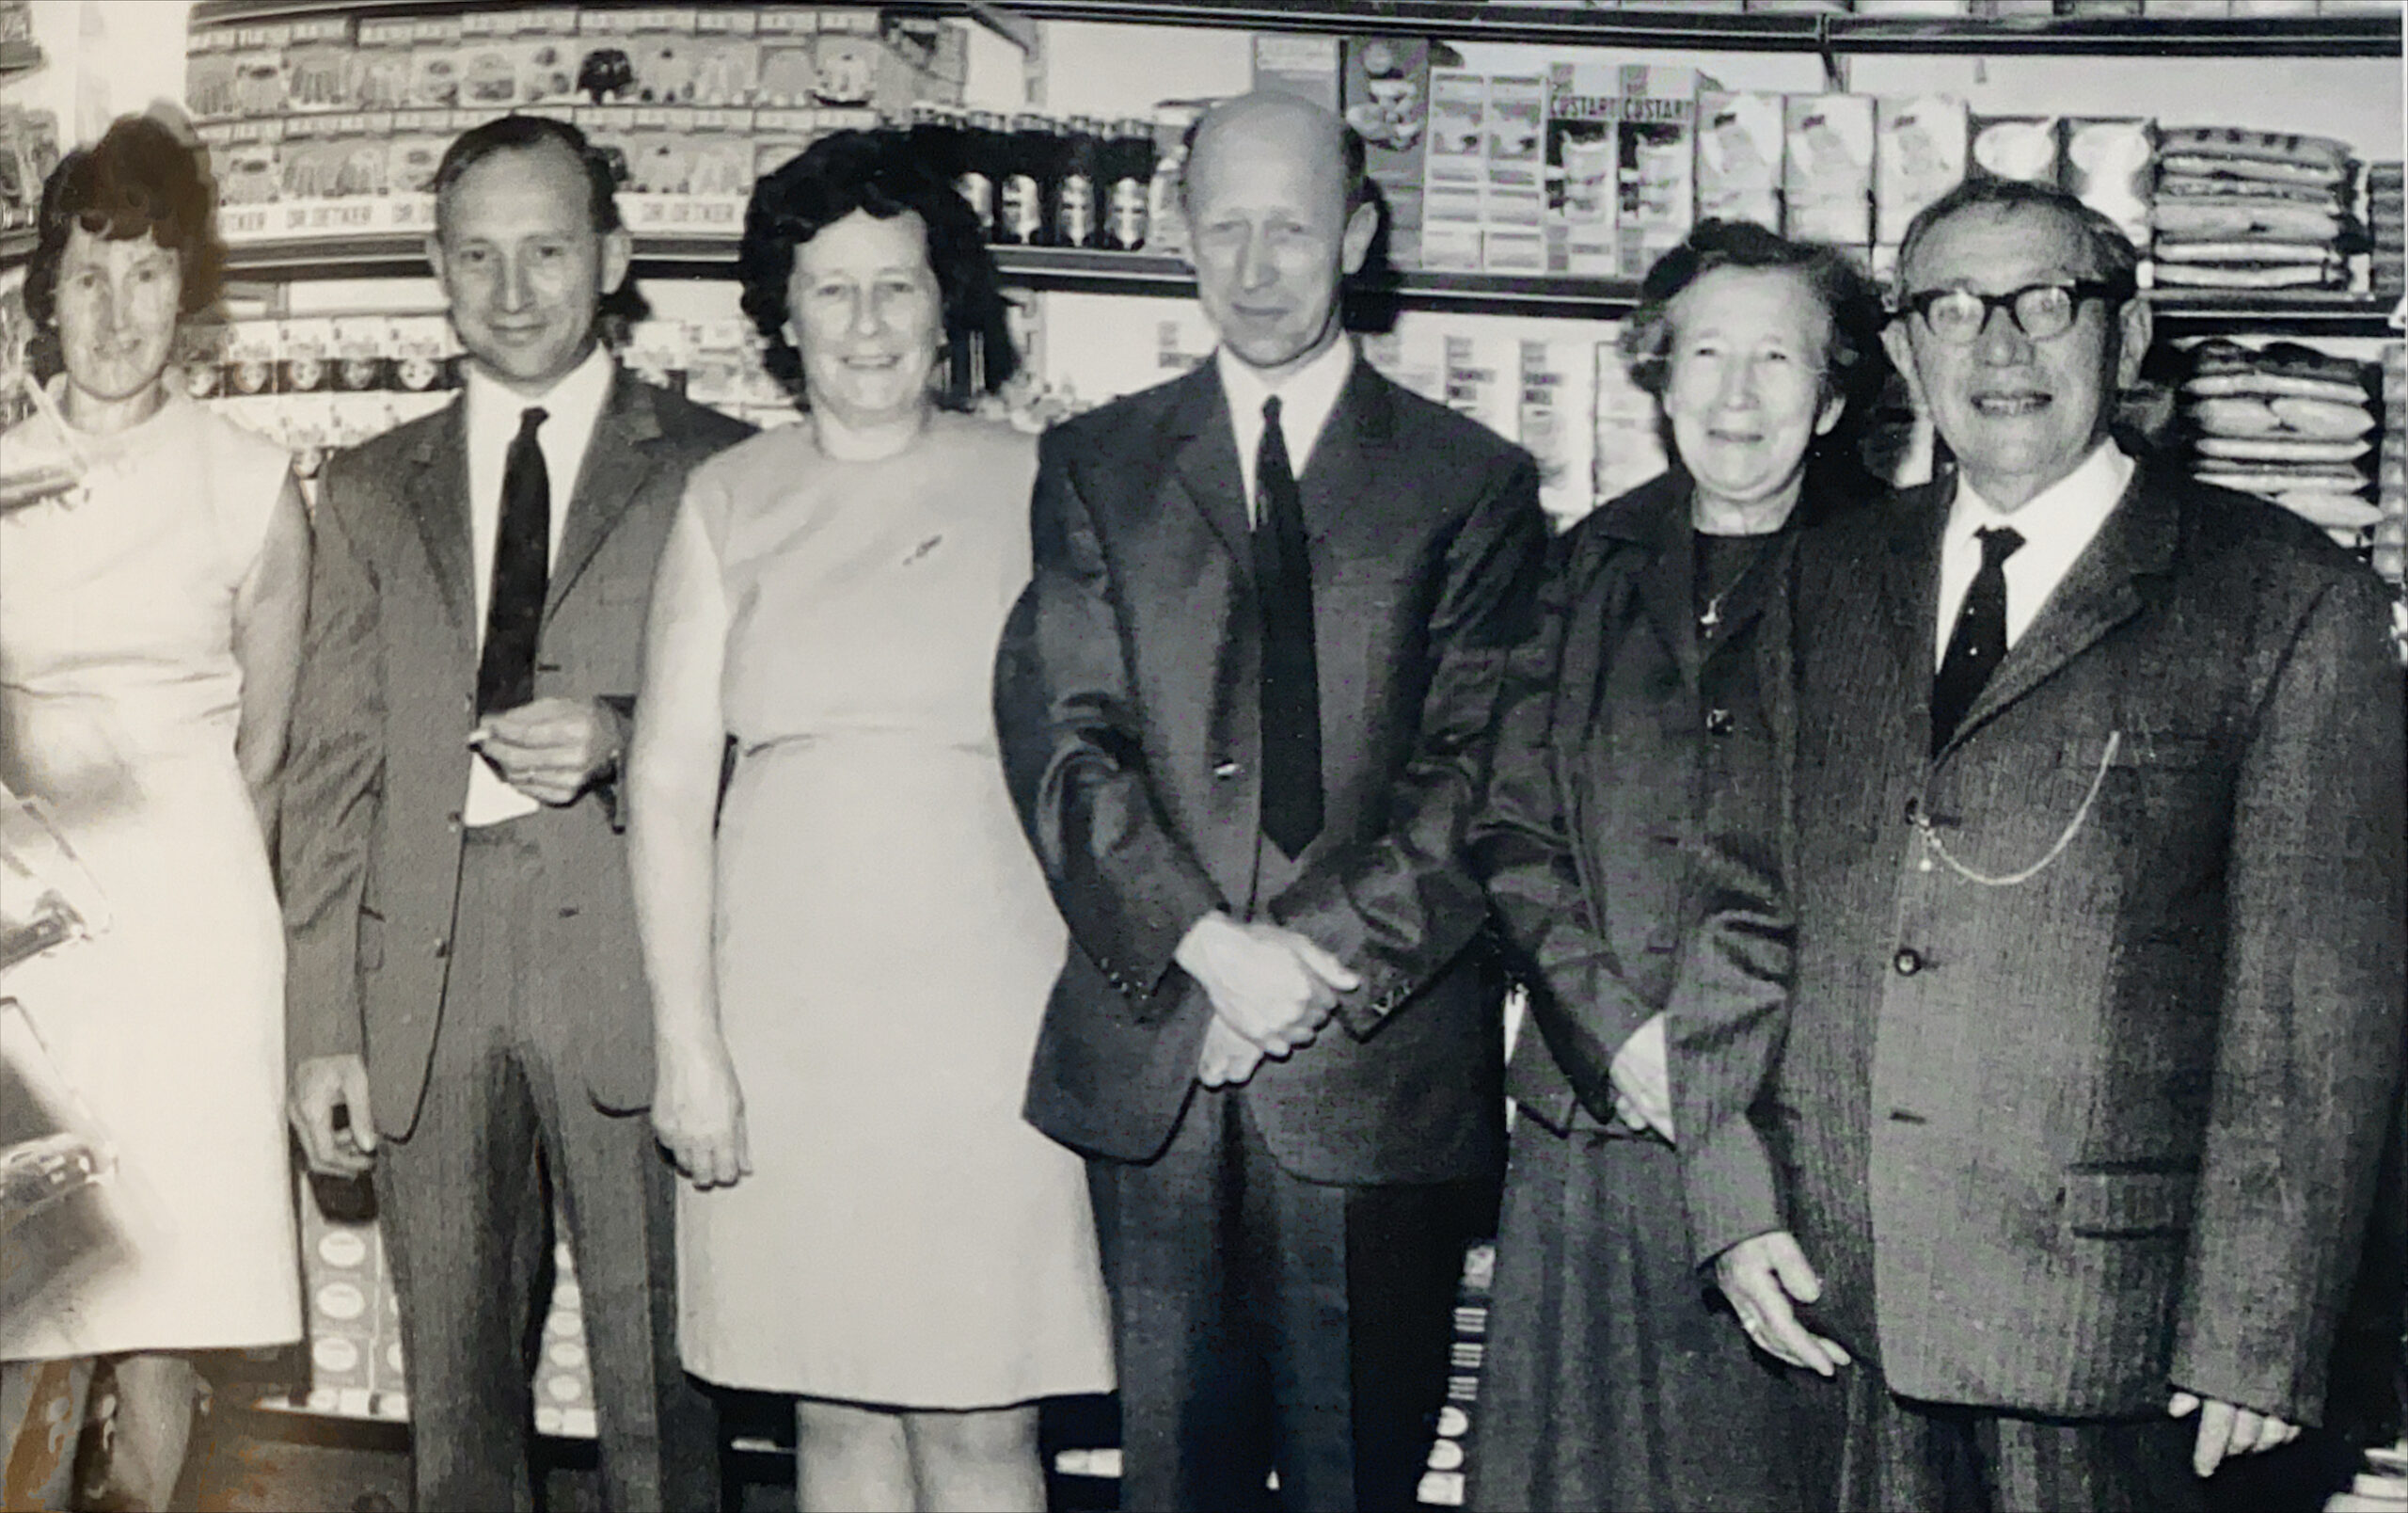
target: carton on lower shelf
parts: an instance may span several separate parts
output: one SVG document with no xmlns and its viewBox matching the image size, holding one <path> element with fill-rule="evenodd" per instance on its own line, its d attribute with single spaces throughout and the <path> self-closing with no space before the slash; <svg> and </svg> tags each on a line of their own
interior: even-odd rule
<svg viewBox="0 0 2408 1513">
<path fill-rule="evenodd" d="M 1594 362 L 1591 342 L 1524 340 L 1520 344 L 1520 388 L 1517 418 L 1520 441 L 1541 468 L 1540 502 L 1551 520 L 1560 530 L 1577 520 L 1593 506 L 1594 399 Z"/>
<path fill-rule="evenodd" d="M 1784 186 L 1784 231 L 1793 238 L 1861 247 L 1872 241 L 1872 200 L 1875 151 L 1875 100 L 1868 95 L 1789 95 L 1785 100 L 1786 162 Z"/>
</svg>

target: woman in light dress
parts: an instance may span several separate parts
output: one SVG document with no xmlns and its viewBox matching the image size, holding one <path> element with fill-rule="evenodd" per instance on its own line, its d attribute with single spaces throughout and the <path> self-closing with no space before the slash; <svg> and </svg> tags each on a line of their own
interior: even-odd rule
<svg viewBox="0 0 2408 1513">
<path fill-rule="evenodd" d="M 302 1336 L 291 1179 L 283 1121 L 283 935 L 267 862 L 305 608 L 309 527 L 283 450 L 198 407 L 166 376 L 179 321 L 214 299 L 220 264 L 210 181 L 195 155 L 158 121 L 129 117 L 62 162 L 47 183 L 24 295 L 29 314 L 55 338 L 65 366 L 42 409 L 0 438 L 9 473 L 53 470 L 72 484 L 0 514 L 0 785 L 43 803 L 107 902 L 108 929 L 15 969 L 8 981 L 53 1061 L 117 1148 L 116 1177 L 0 1235 L 0 1432 L 12 1474 L 8 1505 L 55 1500 L 71 1456 L 75 1403 L 95 1357 L 109 1361 L 117 1385 L 111 1505 L 164 1507 L 183 1462 L 197 1391 L 194 1352 L 286 1344 Z M 47 1444 L 20 1443 L 29 1415 Z"/>
<path fill-rule="evenodd" d="M 680 1334 L 686 1365 L 707 1381 L 795 1396 L 801 1508 L 1042 1508 L 1036 1399 L 1111 1388 L 1107 1310 L 1081 1162 L 1022 1122 L 1019 1109 L 1037 1028 L 1067 938 L 1007 799 L 990 716 L 990 675 L 1001 626 L 1029 575 L 1028 502 L 1037 460 L 1031 438 L 960 411 L 974 386 L 958 379 L 939 400 L 947 358 L 982 349 L 986 388 L 1009 375 L 1012 352 L 980 232 L 954 188 L 913 159 L 898 134 L 845 132 L 824 139 L 755 186 L 740 255 L 744 307 L 768 339 L 770 366 L 801 398 L 802 422 L 747 440 L 695 471 L 657 581 L 629 774 L 635 899 L 657 1020 L 657 1132 L 691 1185 L 679 1192 Z"/>
</svg>

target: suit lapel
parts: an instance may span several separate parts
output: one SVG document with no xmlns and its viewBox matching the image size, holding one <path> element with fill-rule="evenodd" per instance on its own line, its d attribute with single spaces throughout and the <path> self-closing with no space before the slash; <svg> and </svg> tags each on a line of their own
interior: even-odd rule
<svg viewBox="0 0 2408 1513">
<path fill-rule="evenodd" d="M 1646 526 L 1650 557 L 1638 576 L 1638 591 L 1651 626 L 1677 667 L 1687 689 L 1695 693 L 1701 678 L 1701 655 L 1695 627 L 1695 547 L 1686 490 L 1677 490 L 1677 496 L 1664 501 Z"/>
<path fill-rule="evenodd" d="M 2122 499 L 1972 704 L 1951 746 L 2004 707 L 2035 689 L 2145 606 L 2135 577 L 2165 571 L 2172 562 L 2178 532 L 2178 509 L 2172 491 L 2152 486 L 2147 464 L 2136 469 Z"/>
<path fill-rule="evenodd" d="M 624 371 L 614 371 L 609 399 L 597 419 L 577 479 L 549 578 L 545 614 L 547 621 L 648 478 L 652 467 L 645 445 L 660 435 L 657 419 L 648 400 Z"/>
<path fill-rule="evenodd" d="M 1879 620 L 1928 734 L 1930 684 L 1937 667 L 1939 552 L 1953 496 L 1953 480 L 1943 480 L 1900 493 L 1875 568 L 1877 581 Z"/>
<path fill-rule="evenodd" d="M 475 595 L 465 430 L 466 399 L 454 400 L 410 454 L 411 470 L 403 483 L 404 495 L 420 534 L 437 586 L 453 625 L 475 643 Z"/>
<path fill-rule="evenodd" d="M 1396 466 L 1392 447 L 1396 430 L 1394 408 L 1386 382 L 1357 353 L 1338 400 L 1327 417 L 1298 482 L 1300 505 L 1309 538 L 1325 542 L 1351 528 L 1380 531 L 1377 518 L 1379 502 L 1397 496 L 1397 490 L 1381 488 L 1381 473 Z"/>
<path fill-rule="evenodd" d="M 1185 380 L 1163 425 L 1162 438 L 1165 454 L 1171 457 L 1170 483 L 1201 514 L 1239 565 L 1241 578 L 1250 581 L 1252 558 L 1250 518 L 1227 402 L 1213 362 L 1209 359 Z"/>
</svg>

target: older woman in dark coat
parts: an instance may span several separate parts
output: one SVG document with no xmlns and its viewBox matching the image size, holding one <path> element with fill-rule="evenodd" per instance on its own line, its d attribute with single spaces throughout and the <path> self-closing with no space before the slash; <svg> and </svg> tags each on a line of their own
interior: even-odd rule
<svg viewBox="0 0 2408 1513">
<path fill-rule="evenodd" d="M 1491 1509 L 1768 1509 L 1798 1505 L 1774 1411 L 1775 1362 L 1751 1349 L 1699 1268 L 1737 1236 L 1714 1234 L 1715 1197 L 1772 1180 L 1746 1112 L 1768 1059 L 1790 953 L 1780 876 L 1774 685 L 1787 623 L 1781 565 L 1794 524 L 1863 486 L 1832 439 L 1844 413 L 1878 382 L 1879 305 L 1869 284 L 1833 251 L 1797 245 L 1751 224 L 1707 221 L 1649 273 L 1624 346 L 1635 380 L 1660 398 L 1672 470 L 1602 506 L 1558 542 L 1541 630 L 1508 672 L 1491 790 L 1472 840 L 1498 915 L 1530 971 L 1532 1005 L 1507 1074 L 1520 1114 L 1512 1142 L 1469 1503 Z"/>
</svg>

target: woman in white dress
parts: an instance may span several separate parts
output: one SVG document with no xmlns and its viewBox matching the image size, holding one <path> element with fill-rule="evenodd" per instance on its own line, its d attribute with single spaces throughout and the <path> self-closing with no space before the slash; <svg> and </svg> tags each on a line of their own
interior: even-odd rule
<svg viewBox="0 0 2408 1513">
<path fill-rule="evenodd" d="M 57 1389 L 105 1358 L 119 1385 L 111 1478 L 115 1506 L 165 1507 L 183 1460 L 198 1384 L 194 1352 L 289 1344 L 302 1335 L 290 1169 L 283 1123 L 283 936 L 268 865 L 274 801 L 306 610 L 309 522 L 282 449 L 199 409 L 166 376 L 179 320 L 213 300 L 222 262 L 210 180 L 192 152 L 158 121 L 129 117 L 62 162 L 47 183 L 24 302 L 64 359 L 44 408 L 0 438 L 10 474 L 54 465 L 78 481 L 0 515 L 0 783 L 41 801 L 107 900 L 108 929 L 15 969 L 8 984 L 57 1067 L 116 1145 L 114 1181 L 60 1205 L 82 1242 L 63 1255 L 57 1226 L 22 1225 L 0 1237 L 0 1419 L 12 1473 L 60 1454 Z M 28 1415 L 52 1441 L 15 1455 Z"/>
</svg>

